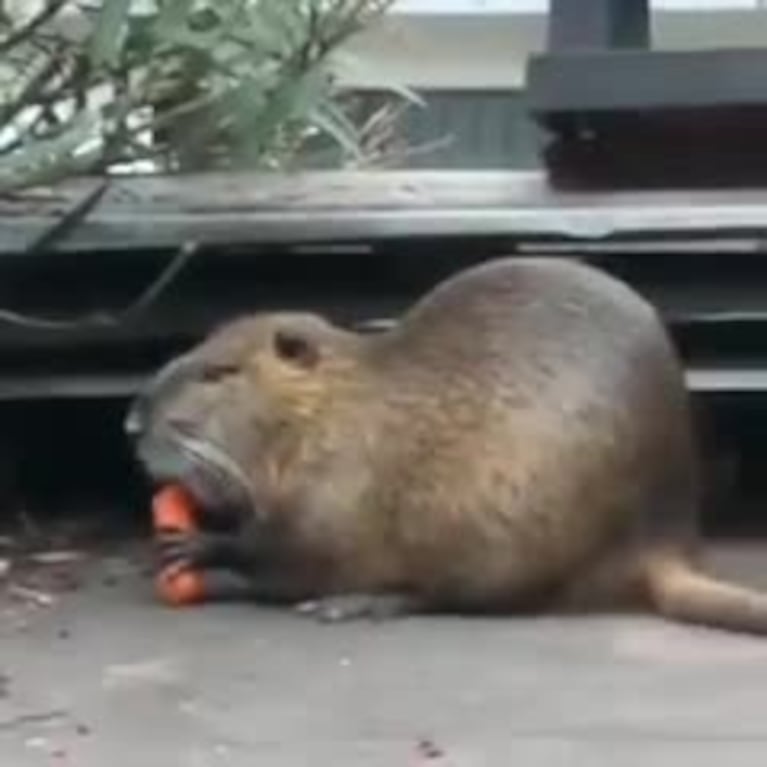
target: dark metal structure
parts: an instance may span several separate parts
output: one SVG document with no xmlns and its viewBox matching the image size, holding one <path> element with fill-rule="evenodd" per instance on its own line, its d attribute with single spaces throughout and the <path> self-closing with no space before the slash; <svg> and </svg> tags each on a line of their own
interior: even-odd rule
<svg viewBox="0 0 767 767">
<path fill-rule="evenodd" d="M 529 91 L 532 114 L 550 134 L 546 172 L 437 172 L 313 173 L 289 176 L 229 175 L 114 178 L 101 196 L 92 195 L 96 181 L 82 178 L 50 189 L 32 189 L 0 202 L 0 401 L 128 396 L 157 365 L 234 313 L 274 307 L 314 308 L 348 324 L 389 320 L 444 275 L 478 260 L 504 254 L 547 253 L 591 260 L 628 281 L 655 302 L 665 316 L 687 363 L 690 386 L 705 395 L 743 397 L 767 392 L 767 268 L 767 159 L 751 151 L 767 134 L 767 51 L 659 52 L 650 48 L 648 0 L 551 0 L 550 50 L 530 61 Z M 136 311 L 122 312 L 190 242 L 197 251 L 180 272 Z M 86 201 L 94 204 L 49 242 L 41 238 Z"/>
<path fill-rule="evenodd" d="M 19 402 L 37 400 L 119 400 L 133 393 L 148 373 L 222 321 L 241 312 L 280 307 L 318 310 L 345 324 L 387 322 L 443 276 L 479 260 L 500 255 L 538 253 L 586 259 L 625 279 L 659 307 L 686 362 L 689 385 L 707 403 L 763 403 L 767 385 L 767 156 L 761 151 L 767 124 L 767 51 L 656 52 L 650 48 L 648 0 L 551 0 L 550 50 L 529 62 L 529 98 L 532 114 L 549 135 L 545 172 L 444 172 L 312 173 L 291 176 L 225 175 L 112 179 L 100 196 L 92 194 L 99 181 L 81 179 L 0 199 L 0 399 L 17 424 L 0 435 L 15 444 L 28 430 Z M 738 452 L 749 441 L 757 483 L 763 483 L 761 421 L 747 416 L 737 427 Z M 169 280 L 155 280 L 182 253 L 185 267 Z M 119 418 L 108 421 L 109 440 L 119 437 Z"/>
<path fill-rule="evenodd" d="M 324 311 L 347 323 L 390 318 L 449 271 L 490 256 L 536 251 L 588 258 L 628 280 L 659 304 L 689 365 L 691 387 L 704 392 L 759 392 L 767 390 L 767 299 L 764 243 L 767 239 L 767 154 L 761 151 L 767 124 L 767 49 L 666 52 L 651 49 L 649 0 L 551 0 L 548 51 L 529 61 L 530 112 L 549 135 L 545 173 L 483 172 L 314 173 L 292 176 L 214 175 L 156 178 L 114 178 L 101 196 L 92 195 L 97 181 L 82 179 L 0 200 L 0 389 L 0 399 L 128 395 L 154 366 L 232 314 L 259 308 L 294 306 Z M 140 312 L 121 313 L 185 244 L 199 252 Z M 65 231 L 46 238 L 85 201 L 91 202 Z"/>
<path fill-rule="evenodd" d="M 762 247 L 767 234 L 767 191 L 643 191 L 602 193 L 553 190 L 544 173 L 473 172 L 322 173 L 289 176 L 227 175 L 115 179 L 85 218 L 44 252 L 29 253 L 29 246 L 88 195 L 94 181 L 77 180 L 51 190 L 35 190 L 0 203 L 0 341 L 0 399 L 130 395 L 146 372 L 232 314 L 264 308 L 289 307 L 316 309 L 349 324 L 390 319 L 443 275 L 478 260 L 501 254 L 547 253 L 588 259 L 627 279 L 658 304 L 670 324 L 688 363 L 691 387 L 703 393 L 744 393 L 767 391 L 767 353 L 762 340 L 767 332 L 767 264 Z M 197 249 L 182 271 L 139 311 L 123 312 L 190 241 Z"/>
<path fill-rule="evenodd" d="M 767 159 L 763 140 L 767 126 L 767 48 L 686 51 L 653 51 L 650 36 L 650 0 L 551 0 L 548 52 L 532 58 L 529 67 L 528 90 L 533 116 L 551 137 L 544 156 L 552 181 L 560 186 L 595 187 L 722 187 L 763 186 L 767 180 Z"/>
</svg>

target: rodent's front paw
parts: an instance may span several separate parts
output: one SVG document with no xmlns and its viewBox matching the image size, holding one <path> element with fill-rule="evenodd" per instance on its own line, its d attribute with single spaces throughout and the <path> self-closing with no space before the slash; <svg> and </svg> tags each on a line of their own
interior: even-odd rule
<svg viewBox="0 0 767 767">
<path fill-rule="evenodd" d="M 336 623 L 359 619 L 367 619 L 375 621 L 381 621 L 403 616 L 413 612 L 415 608 L 414 600 L 408 596 L 400 594 L 375 594 L 353 593 L 329 596 L 303 602 L 298 605 L 296 609 L 300 614 L 310 616 L 323 623 Z"/>
<path fill-rule="evenodd" d="M 205 567 L 208 563 L 213 546 L 208 535 L 195 531 L 173 531 L 163 533 L 157 536 L 155 546 L 159 565 L 163 571 L 175 571 Z"/>
</svg>

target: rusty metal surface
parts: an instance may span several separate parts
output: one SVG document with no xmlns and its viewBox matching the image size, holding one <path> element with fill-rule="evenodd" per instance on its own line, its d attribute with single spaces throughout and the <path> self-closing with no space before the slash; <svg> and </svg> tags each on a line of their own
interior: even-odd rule
<svg viewBox="0 0 767 767">
<path fill-rule="evenodd" d="M 692 236 L 742 237 L 767 233 L 767 190 L 624 192 L 563 192 L 552 189 L 538 172 L 397 172 L 321 172 L 291 175 L 211 174 L 189 176 L 116 178 L 95 208 L 56 248 L 61 251 L 110 251 L 180 246 L 187 241 L 212 245 L 370 241 L 425 237 L 507 238 L 516 241 L 563 239 L 587 241 L 611 238 L 688 238 Z M 82 179 L 49 189 L 39 189 L 0 200 L 0 254 L 20 254 L 92 189 L 93 180 Z"/>
</svg>

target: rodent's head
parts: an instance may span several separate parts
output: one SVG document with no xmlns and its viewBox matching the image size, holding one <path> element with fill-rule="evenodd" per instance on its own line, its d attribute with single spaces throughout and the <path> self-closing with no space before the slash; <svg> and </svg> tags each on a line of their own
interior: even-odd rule
<svg viewBox="0 0 767 767">
<path fill-rule="evenodd" d="M 249 316 L 225 325 L 187 353 L 171 361 L 154 376 L 132 404 L 124 425 L 150 478 L 157 483 L 177 482 L 184 485 L 196 498 L 201 507 L 210 511 L 263 511 L 259 506 L 268 495 L 275 465 L 283 449 L 306 428 L 326 401 L 331 378 L 343 377 L 359 338 L 311 314 L 274 313 Z"/>
</svg>

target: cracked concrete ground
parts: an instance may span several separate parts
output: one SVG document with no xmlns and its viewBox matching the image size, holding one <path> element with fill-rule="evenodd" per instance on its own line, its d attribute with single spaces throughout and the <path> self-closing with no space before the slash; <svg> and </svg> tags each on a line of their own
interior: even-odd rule
<svg viewBox="0 0 767 767">
<path fill-rule="evenodd" d="M 54 603 L 31 606 L 5 593 L 0 608 L 0 766 L 67 765 L 78 767 L 211 767 L 267 765 L 271 767 L 426 767 L 481 767 L 513 765 L 639 767 L 673 765 L 763 767 L 767 759 L 767 641 L 680 626 L 645 617 L 506 619 L 414 618 L 377 625 L 322 626 L 288 612 L 230 604 L 174 611 L 155 604 L 146 578 L 121 558 L 110 554 L 84 566 L 81 588 L 57 594 Z M 767 545 L 720 551 L 721 570 L 767 586 Z"/>
</svg>

